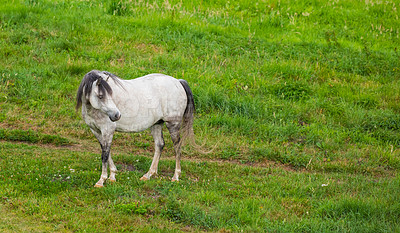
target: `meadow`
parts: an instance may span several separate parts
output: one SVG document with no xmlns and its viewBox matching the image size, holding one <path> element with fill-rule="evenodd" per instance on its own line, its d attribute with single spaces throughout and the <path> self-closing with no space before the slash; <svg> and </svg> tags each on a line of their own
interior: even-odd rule
<svg viewBox="0 0 400 233">
<path fill-rule="evenodd" d="M 400 40 L 399 1 L 357 0 L 273 0 L 269 1 L 175 0 L 69 0 L 0 0 L 0 232 L 373 232 L 400 232 Z M 166 143 L 157 176 L 146 182 L 138 180 L 149 168 L 154 150 L 150 131 L 133 134 L 118 133 L 114 136 L 112 154 L 118 169 L 117 182 L 100 189 L 93 187 L 101 172 L 101 148 L 81 117 L 80 111 L 75 111 L 76 91 L 83 76 L 92 69 L 106 70 L 128 80 L 151 73 L 164 73 L 189 82 L 194 94 L 197 113 L 194 124 L 197 143 L 213 153 L 204 154 L 188 145 L 184 147 L 181 180 L 173 183 L 174 156 L 172 143 L 164 127 Z"/>
</svg>

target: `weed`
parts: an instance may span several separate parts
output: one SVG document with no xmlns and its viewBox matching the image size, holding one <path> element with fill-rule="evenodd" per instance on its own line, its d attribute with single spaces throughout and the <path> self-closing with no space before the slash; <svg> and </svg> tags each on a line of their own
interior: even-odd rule
<svg viewBox="0 0 400 233">
<path fill-rule="evenodd" d="M 311 91 L 309 87 L 305 85 L 298 83 L 286 83 L 286 82 L 283 84 L 279 84 L 275 85 L 272 89 L 273 93 L 278 97 L 285 99 L 298 100 L 302 99 L 309 98 Z"/>
<path fill-rule="evenodd" d="M 325 37 L 326 41 L 329 46 L 333 45 L 337 47 L 340 47 L 340 45 L 337 39 L 335 31 L 328 31 L 326 32 L 325 33 Z"/>
<path fill-rule="evenodd" d="M 108 7 L 107 12 L 108 13 L 112 15 L 115 15 L 120 16 L 125 15 L 128 11 L 128 5 L 125 1 L 121 0 L 111 0 Z"/>
<path fill-rule="evenodd" d="M 145 205 L 142 205 L 138 202 L 134 203 L 120 204 L 115 205 L 115 209 L 122 212 L 126 214 L 136 214 L 143 215 L 147 213 L 149 207 Z"/>
</svg>

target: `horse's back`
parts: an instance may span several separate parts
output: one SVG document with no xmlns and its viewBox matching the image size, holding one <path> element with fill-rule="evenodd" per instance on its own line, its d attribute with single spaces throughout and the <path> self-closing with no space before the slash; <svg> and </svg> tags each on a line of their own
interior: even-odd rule
<svg viewBox="0 0 400 233">
<path fill-rule="evenodd" d="M 186 107 L 187 101 L 186 93 L 182 85 L 179 80 L 167 75 L 161 74 L 151 74 L 131 80 L 124 80 L 123 83 L 125 90 L 121 91 L 115 101 L 122 114 L 122 117 L 119 123 L 132 124 L 136 125 L 139 121 L 149 126 L 160 120 L 168 121 L 170 119 L 176 119 L 182 117 Z"/>
<path fill-rule="evenodd" d="M 160 88 L 163 89 L 168 90 L 166 91 L 171 92 L 175 90 L 178 92 L 182 92 L 184 90 L 178 79 L 175 78 L 167 75 L 156 73 L 152 74 L 149 74 L 138 78 L 127 80 L 134 90 L 135 89 L 140 89 L 147 90 L 151 91 L 151 89 L 160 90 Z"/>
</svg>

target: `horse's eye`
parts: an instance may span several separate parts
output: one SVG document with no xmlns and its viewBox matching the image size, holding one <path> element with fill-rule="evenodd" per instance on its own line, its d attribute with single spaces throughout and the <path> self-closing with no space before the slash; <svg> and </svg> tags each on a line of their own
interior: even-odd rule
<svg viewBox="0 0 400 233">
<path fill-rule="evenodd" d="M 104 96 L 102 95 L 98 95 L 99 100 L 100 99 L 103 99 Z"/>
</svg>

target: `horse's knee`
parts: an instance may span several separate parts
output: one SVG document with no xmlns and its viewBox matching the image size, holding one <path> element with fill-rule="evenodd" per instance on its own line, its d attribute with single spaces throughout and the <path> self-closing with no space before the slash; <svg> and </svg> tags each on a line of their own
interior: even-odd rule
<svg viewBox="0 0 400 233">
<path fill-rule="evenodd" d="M 171 138 L 174 144 L 178 143 L 180 140 L 180 133 L 178 128 L 177 130 L 173 129 L 175 130 L 170 130 L 170 132 Z"/>
<path fill-rule="evenodd" d="M 103 163 L 107 163 L 109 158 L 109 151 L 103 151 L 101 156 L 102 160 Z"/>
<path fill-rule="evenodd" d="M 156 147 L 157 147 L 161 150 L 164 148 L 165 144 L 164 140 L 157 142 L 156 143 Z"/>
<path fill-rule="evenodd" d="M 102 153 L 101 155 L 102 161 L 103 163 L 107 163 L 109 159 L 110 153 L 110 145 L 107 144 L 103 145 L 101 144 L 102 149 Z"/>
</svg>

